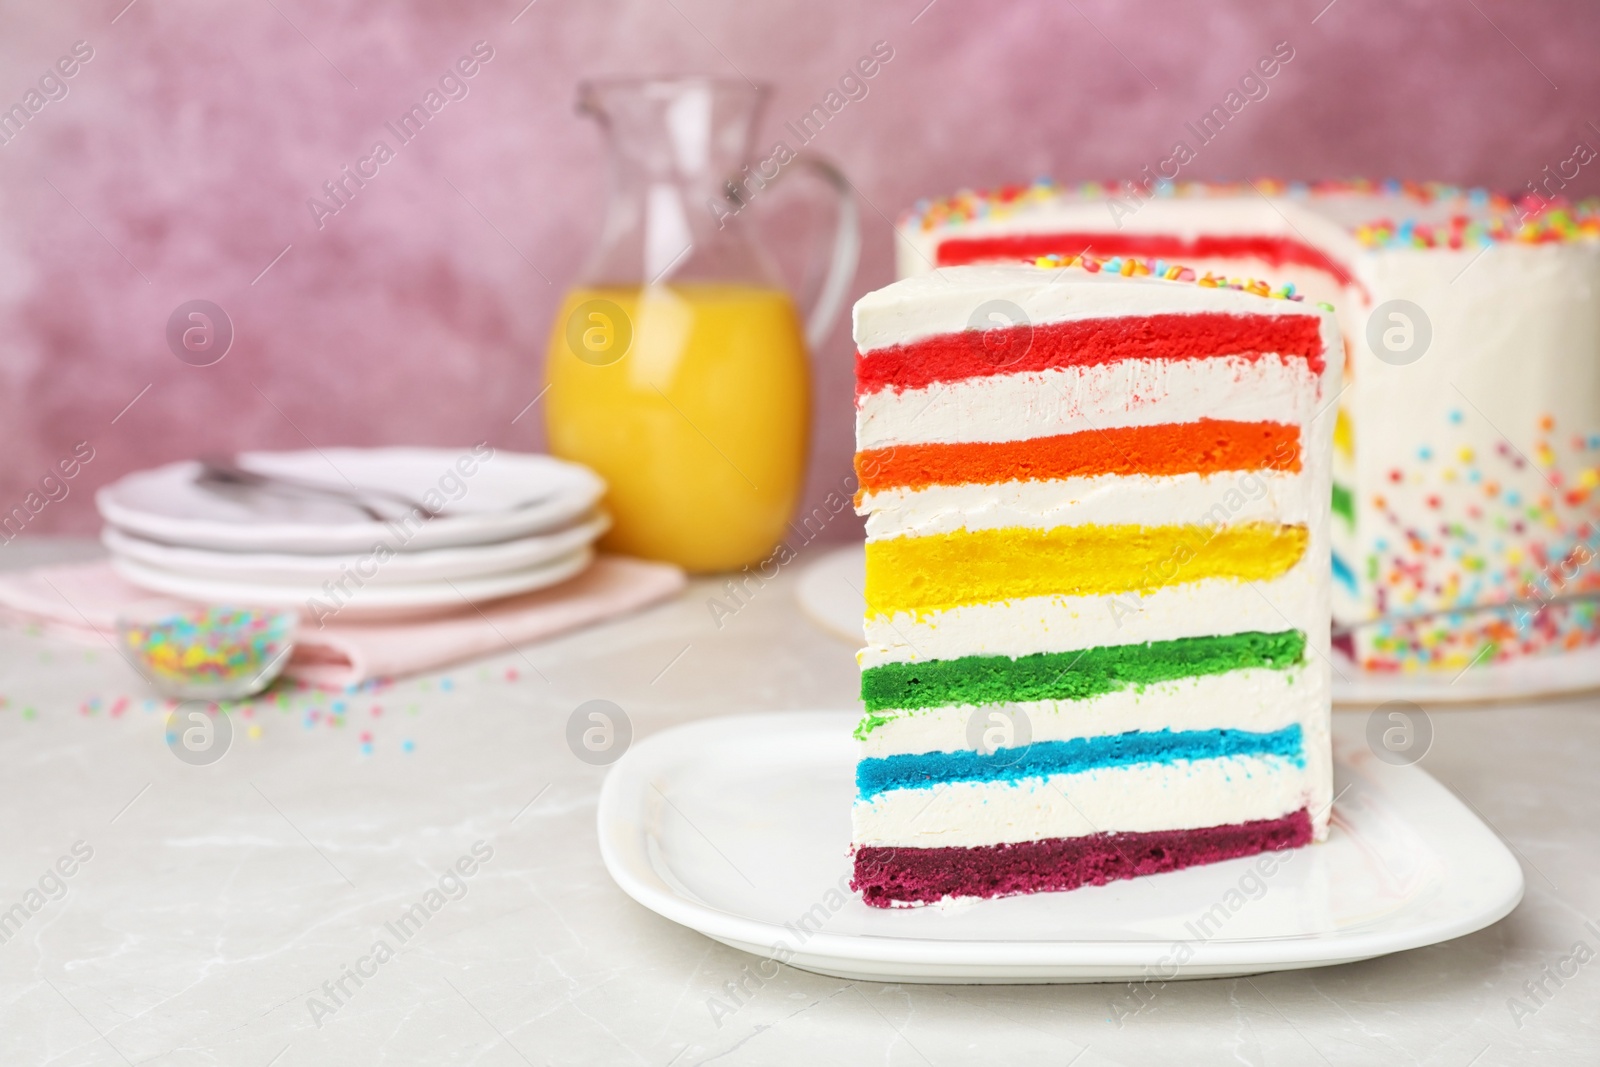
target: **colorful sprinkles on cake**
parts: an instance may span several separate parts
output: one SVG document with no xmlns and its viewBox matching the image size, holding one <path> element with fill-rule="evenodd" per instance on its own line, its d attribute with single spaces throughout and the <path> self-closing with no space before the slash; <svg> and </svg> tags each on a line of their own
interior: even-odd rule
<svg viewBox="0 0 1600 1067">
<path fill-rule="evenodd" d="M 1122 181 L 1090 181 L 1064 186 L 1042 176 L 1030 184 L 1005 186 L 987 191 L 963 190 L 946 198 L 918 200 L 902 221 L 907 228 L 926 232 L 981 220 L 1006 219 L 1061 200 L 1097 201 L 1112 197 L 1198 199 L 1246 196 L 1304 198 L 1351 196 L 1397 196 L 1421 209 L 1443 205 L 1461 208 L 1444 222 L 1428 222 L 1415 218 L 1376 218 L 1354 224 L 1350 232 L 1366 248 L 1471 248 L 1505 242 L 1545 243 L 1600 239 L 1600 199 L 1592 198 L 1573 203 L 1434 182 L 1352 179 L 1305 183 L 1266 178 L 1245 182 L 1155 181 L 1150 183 Z"/>
<path fill-rule="evenodd" d="M 1529 457 L 1502 439 L 1490 452 L 1449 441 L 1464 436 L 1473 412 L 1453 409 L 1440 431 L 1440 447 L 1420 449 L 1414 460 L 1391 467 L 1386 484 L 1422 493 L 1433 521 L 1406 523 L 1382 488 L 1369 496 L 1371 513 L 1381 518 L 1382 528 L 1366 565 L 1376 585 L 1379 613 L 1401 615 L 1438 601 L 1464 608 L 1504 600 L 1508 590 L 1523 598 L 1542 600 L 1600 591 L 1600 568 L 1594 565 L 1600 542 L 1594 507 L 1600 485 L 1600 436 L 1590 431 L 1561 434 L 1552 415 L 1540 417 Z M 1470 611 L 1372 627 L 1362 665 L 1379 670 L 1464 669 L 1471 663 L 1502 661 L 1551 649 L 1573 649 L 1600 641 L 1600 616 L 1594 601 L 1492 611 Z M 1530 470 L 1530 461 L 1547 490 L 1528 497 L 1504 486 Z"/>
<path fill-rule="evenodd" d="M 1165 280 L 1193 283 L 1204 288 L 1222 288 L 1251 293 L 1262 297 L 1300 302 L 1305 299 L 1290 282 L 1276 287 L 1267 282 L 1255 279 L 1228 278 L 1207 272 L 1198 276 L 1193 269 L 1161 260 L 1133 257 L 1113 257 L 1103 260 L 1087 254 L 1070 255 L 1050 254 L 1036 258 L 1034 262 L 1037 267 L 1059 269 L 1081 269 L 1088 273 L 1103 273 L 1128 277 L 1152 277 Z M 1325 310 L 1332 310 L 1330 305 L 1318 304 Z"/>
<path fill-rule="evenodd" d="M 1384 219 L 1358 225 L 1353 232 L 1358 241 L 1366 248 L 1470 249 L 1508 242 L 1532 244 L 1600 239 L 1600 200 L 1588 200 L 1572 205 L 1564 205 L 1537 210 L 1514 207 L 1505 214 L 1483 219 L 1464 214 L 1453 215 L 1444 223 L 1430 224 L 1408 219 L 1399 221 Z"/>
</svg>

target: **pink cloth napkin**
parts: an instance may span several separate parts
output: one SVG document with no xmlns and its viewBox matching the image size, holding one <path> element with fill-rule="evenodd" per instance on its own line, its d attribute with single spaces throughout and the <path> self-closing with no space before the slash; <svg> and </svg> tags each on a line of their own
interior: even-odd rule
<svg viewBox="0 0 1600 1067">
<path fill-rule="evenodd" d="M 678 594 L 686 584 L 685 574 L 674 566 L 619 556 L 600 556 L 585 572 L 559 585 L 445 614 L 393 622 L 329 622 L 320 629 L 308 623 L 301 627 L 285 675 L 319 687 L 344 688 L 375 678 L 413 674 L 504 651 L 636 610 Z M 116 641 L 116 617 L 133 604 L 166 599 L 179 606 L 185 602 L 155 595 L 126 581 L 105 561 L 0 572 L 0 619 L 19 624 L 33 624 L 54 635 L 85 642 Z"/>
</svg>

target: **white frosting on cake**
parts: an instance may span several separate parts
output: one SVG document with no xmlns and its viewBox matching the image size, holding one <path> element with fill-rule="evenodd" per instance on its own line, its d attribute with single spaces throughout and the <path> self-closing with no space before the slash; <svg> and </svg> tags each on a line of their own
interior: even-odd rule
<svg viewBox="0 0 1600 1067">
<path fill-rule="evenodd" d="M 1193 829 L 1278 818 L 1309 806 L 1314 816 L 1326 802 L 1311 770 L 1279 756 L 1234 756 L 1221 758 L 1103 768 L 1014 782 L 957 782 L 930 788 L 896 789 L 857 803 L 853 809 L 854 843 L 859 846 L 965 847 L 1082 836 L 1099 833 Z"/>
<path fill-rule="evenodd" d="M 1316 684 L 1301 667 L 1282 670 L 1255 668 L 1129 688 L 1078 701 L 1033 701 L 994 706 L 963 705 L 901 712 L 867 734 L 860 749 L 862 757 L 879 757 L 908 752 L 960 751 L 971 748 L 971 723 L 1006 725 L 988 717 L 998 707 L 1027 723 L 1027 742 L 1116 735 L 1132 731 L 1232 729 L 1268 733 L 1300 721 L 1303 703 L 1319 695 L 1307 690 Z"/>
<path fill-rule="evenodd" d="M 1477 504 L 1487 516 L 1495 510 L 1481 483 L 1485 479 L 1531 503 L 1548 495 L 1571 523 L 1600 517 L 1592 501 L 1570 508 L 1560 506 L 1561 493 L 1572 483 L 1553 488 L 1537 462 L 1543 420 L 1550 419 L 1560 440 L 1600 431 L 1600 244 L 1532 245 L 1510 244 L 1478 251 L 1387 251 L 1360 258 L 1356 272 L 1379 304 L 1404 299 L 1422 308 L 1431 324 L 1431 345 L 1417 361 L 1400 366 L 1380 359 L 1368 342 L 1364 307 L 1354 330 L 1352 381 L 1346 399 L 1353 421 L 1355 449 L 1353 471 L 1357 518 L 1350 554 L 1361 583 L 1357 604 L 1347 604 L 1343 619 L 1376 615 L 1375 587 L 1366 578 L 1366 560 L 1390 555 L 1377 547 L 1380 541 L 1394 548 L 1406 529 L 1425 530 L 1433 541 L 1443 520 L 1475 526 L 1484 539 L 1485 574 L 1517 569 L 1509 555 L 1529 552 L 1529 539 L 1475 523 L 1466 507 Z M 1388 611 L 1424 611 L 1453 606 L 1463 598 L 1451 583 L 1463 570 L 1443 544 L 1442 556 L 1405 554 L 1424 569 L 1421 592 L 1391 591 Z M 1519 591 L 1491 581 L 1476 600 L 1503 599 Z M 1448 465 L 1459 473 L 1453 485 L 1433 476 Z M 1386 521 L 1374 500 L 1381 496 L 1396 521 Z M 1473 453 L 1471 463 L 1459 460 L 1463 448 Z"/>
<path fill-rule="evenodd" d="M 1315 395 L 1306 392 L 1305 383 L 1315 377 L 1303 359 L 1273 355 L 1257 359 L 1239 357 L 1225 360 L 1124 360 L 1105 365 L 1069 367 L 945 382 L 918 389 L 885 389 L 860 398 L 857 404 L 857 449 L 880 448 L 890 444 L 1020 440 L 1039 436 L 1192 421 L 1203 418 L 1226 420 L 1296 422 L 1314 415 Z M 1223 390 L 1219 370 L 1223 367 L 1233 375 L 1232 389 Z"/>
<path fill-rule="evenodd" d="M 872 541 L 902 536 L 1009 527 L 1049 528 L 1072 525 L 1156 525 L 1178 523 L 1211 526 L 1265 521 L 1304 524 L 1310 520 L 1310 492 L 1305 473 L 1242 471 L 1208 475 L 1192 474 L 1141 477 L 1105 476 L 1038 481 L 1015 481 L 992 485 L 931 486 L 916 490 L 900 488 L 863 494 L 863 508 L 870 508 L 866 537 Z"/>
<path fill-rule="evenodd" d="M 857 656 L 863 668 L 894 662 L 920 662 L 978 655 L 1017 657 L 1052 651 L 1067 651 L 1245 631 L 1274 632 L 1305 627 L 1320 603 L 1325 607 L 1328 582 L 1322 566 L 1307 559 L 1274 581 L 1248 582 L 1216 578 L 1165 587 L 1141 595 L 1028 597 L 997 603 L 977 604 L 917 615 L 868 616 L 863 623 L 867 645 Z"/>
<path fill-rule="evenodd" d="M 1028 266 L 994 265 L 955 267 L 906 278 L 863 296 L 852 309 L 857 351 L 868 353 L 932 336 L 963 333 L 973 326 L 974 315 L 992 301 L 1004 301 L 1019 308 L 1032 325 L 1078 320 L 1183 313 L 1219 312 L 1243 315 L 1296 315 L 1316 317 L 1332 329 L 1331 321 L 1311 303 L 1267 299 L 1242 291 L 1206 288 L 1193 284 L 1146 277 L 1125 277 L 1088 273 L 1074 268 L 1051 269 Z M 999 325 L 1009 319 L 980 317 L 978 322 Z"/>
</svg>

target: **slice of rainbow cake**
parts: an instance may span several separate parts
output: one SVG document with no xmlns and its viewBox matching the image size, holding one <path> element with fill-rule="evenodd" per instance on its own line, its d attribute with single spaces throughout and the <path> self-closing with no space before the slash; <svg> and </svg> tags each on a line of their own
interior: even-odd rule
<svg viewBox="0 0 1600 1067">
<path fill-rule="evenodd" d="M 1066 889 L 1305 844 L 1325 837 L 1331 793 L 1329 641 L 1331 438 L 1342 348 L 1332 312 L 1256 282 L 1230 282 L 1164 264 L 1076 257 L 1033 265 L 956 267 L 907 279 L 865 296 L 855 307 L 858 510 L 867 517 L 863 702 L 853 820 L 854 886 L 872 906 L 895 906 Z"/>
</svg>

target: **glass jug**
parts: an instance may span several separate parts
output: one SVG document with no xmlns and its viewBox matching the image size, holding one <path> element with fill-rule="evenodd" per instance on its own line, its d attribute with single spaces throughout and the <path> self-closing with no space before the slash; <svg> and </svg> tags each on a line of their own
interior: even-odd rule
<svg viewBox="0 0 1600 1067">
<path fill-rule="evenodd" d="M 608 135 L 613 186 L 597 246 L 553 325 L 547 353 L 547 423 L 551 453 L 587 465 L 606 479 L 613 527 L 601 545 L 612 551 L 673 562 L 697 573 L 735 569 L 764 560 L 782 539 L 801 491 L 808 452 L 810 402 L 807 347 L 820 345 L 844 303 L 860 249 L 858 221 L 850 186 L 832 166 L 777 145 L 769 158 L 753 162 L 747 152 L 766 89 L 744 81 L 686 78 L 601 80 L 580 86 L 579 111 L 597 119 Z M 772 262 L 751 238 L 746 207 L 789 168 L 804 168 L 828 182 L 839 200 L 830 260 L 804 325 Z"/>
</svg>

